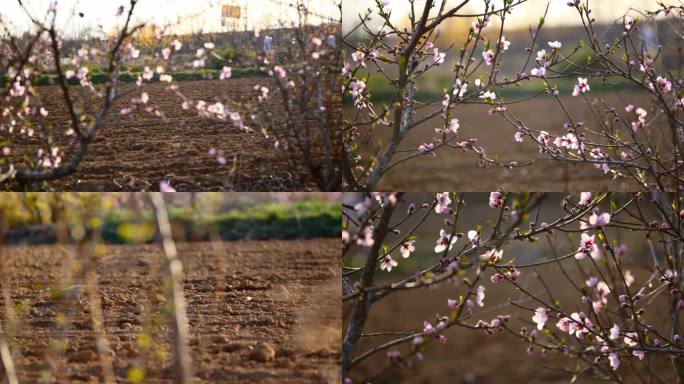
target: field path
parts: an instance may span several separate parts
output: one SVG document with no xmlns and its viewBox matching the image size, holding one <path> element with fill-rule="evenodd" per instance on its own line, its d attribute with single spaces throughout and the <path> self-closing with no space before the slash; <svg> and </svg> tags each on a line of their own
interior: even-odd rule
<svg viewBox="0 0 684 384">
<path fill-rule="evenodd" d="M 185 288 L 196 382 L 267 383 L 335 383 L 339 381 L 337 364 L 341 337 L 341 314 L 339 302 L 339 276 L 337 240 L 249 241 L 178 244 L 185 271 Z M 100 382 L 101 370 L 96 351 L 87 295 L 83 294 L 78 278 L 60 288 L 55 282 L 69 270 L 75 271 L 87 264 L 69 262 L 69 248 L 58 246 L 4 247 L 3 257 L 7 257 L 6 281 L 15 308 L 19 308 L 19 326 L 12 342 L 21 382 L 33 382 L 58 372 L 64 382 Z M 145 382 L 170 382 L 173 370 L 170 365 L 169 332 L 164 314 L 167 307 L 160 278 L 161 254 L 157 245 L 118 245 L 108 246 L 97 266 L 107 336 L 114 352 L 114 369 L 118 381 L 124 381 L 134 367 L 145 371 Z M 0 305 L 3 318 L 6 312 L 4 305 Z M 269 354 L 271 346 L 275 356 Z"/>
</svg>

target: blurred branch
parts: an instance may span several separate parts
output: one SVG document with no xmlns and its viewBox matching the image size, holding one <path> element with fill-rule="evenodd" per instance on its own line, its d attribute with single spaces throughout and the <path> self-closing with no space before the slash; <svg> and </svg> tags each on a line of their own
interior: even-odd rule
<svg viewBox="0 0 684 384">
<path fill-rule="evenodd" d="M 182 264 L 178 257 L 176 246 L 172 237 L 172 233 L 165 202 L 162 194 L 158 192 L 150 193 L 150 199 L 154 208 L 156 222 L 161 244 L 165 255 L 168 266 L 168 277 L 171 283 L 170 293 L 173 305 L 173 312 L 171 316 L 176 345 L 174 350 L 176 375 L 175 379 L 175 383 L 189 384 L 192 380 L 191 366 L 192 362 L 188 346 L 188 340 L 189 334 L 185 303 L 183 292 L 183 269 Z"/>
</svg>

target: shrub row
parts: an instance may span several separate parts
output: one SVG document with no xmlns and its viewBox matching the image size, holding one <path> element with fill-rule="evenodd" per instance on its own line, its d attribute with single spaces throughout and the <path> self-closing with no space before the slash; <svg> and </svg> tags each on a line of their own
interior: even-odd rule
<svg viewBox="0 0 684 384">
<path fill-rule="evenodd" d="M 175 240 L 180 241 L 209 241 L 216 235 L 224 240 L 239 240 L 300 239 L 328 237 L 332 238 L 341 236 L 341 207 L 336 203 L 307 201 L 290 204 L 271 204 L 259 205 L 241 210 L 231 210 L 217 214 L 205 215 L 199 214 L 188 208 L 174 208 L 169 211 Z M 109 244 L 142 243 L 155 241 L 155 229 L 151 211 L 134 212 L 129 210 L 121 209 L 106 213 L 100 231 L 100 236 L 103 242 Z M 49 244 L 57 242 L 56 225 L 31 225 L 12 230 L 5 237 L 4 242 L 10 244 Z"/>
</svg>

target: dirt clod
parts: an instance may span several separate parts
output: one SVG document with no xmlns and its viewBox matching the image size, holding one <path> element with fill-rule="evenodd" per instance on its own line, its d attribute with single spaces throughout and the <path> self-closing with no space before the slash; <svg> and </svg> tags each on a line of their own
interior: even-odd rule
<svg viewBox="0 0 684 384">
<path fill-rule="evenodd" d="M 249 359 L 264 362 L 270 362 L 274 360 L 276 354 L 274 348 L 269 344 L 264 342 L 256 345 L 249 355 Z"/>
</svg>

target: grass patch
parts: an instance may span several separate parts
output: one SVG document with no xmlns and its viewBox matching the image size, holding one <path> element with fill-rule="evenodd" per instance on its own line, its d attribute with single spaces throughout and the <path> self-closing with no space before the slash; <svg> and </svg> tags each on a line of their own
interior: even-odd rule
<svg viewBox="0 0 684 384">
<path fill-rule="evenodd" d="M 421 77 L 416 86 L 416 99 L 421 102 L 427 102 L 441 97 L 450 86 L 452 78 L 448 73 L 436 72 L 425 76 Z M 540 79 L 535 78 L 528 81 L 523 81 L 515 85 L 497 89 L 497 96 L 503 97 L 507 101 L 514 99 L 532 96 L 543 91 L 544 87 Z M 385 78 L 378 75 L 371 75 L 368 81 L 368 86 L 371 95 L 370 101 L 376 103 L 386 103 L 392 101 L 395 95 L 395 89 Z M 636 85 L 623 79 L 609 78 L 605 80 L 598 78 L 589 80 L 591 88 L 590 94 L 614 93 L 620 91 L 639 89 Z M 561 95 L 570 95 L 577 78 L 561 78 L 548 81 L 553 88 L 554 84 L 561 91 Z M 472 100 L 478 99 L 474 93 L 474 85 L 470 84 L 466 97 Z M 349 94 L 344 94 L 344 105 L 353 105 L 352 99 Z"/>
</svg>

